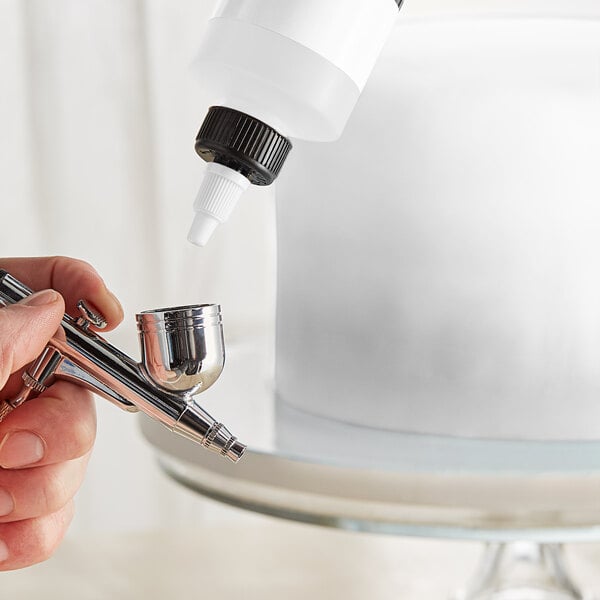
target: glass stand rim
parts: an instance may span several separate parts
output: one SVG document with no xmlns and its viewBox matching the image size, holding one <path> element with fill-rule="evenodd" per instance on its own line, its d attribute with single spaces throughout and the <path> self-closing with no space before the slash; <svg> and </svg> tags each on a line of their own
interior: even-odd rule
<svg viewBox="0 0 600 600">
<path fill-rule="evenodd" d="M 222 457 L 198 450 L 195 444 L 180 437 L 170 435 L 171 447 L 157 452 L 158 463 L 169 476 L 190 489 L 215 500 L 246 510 L 294 521 L 348 530 L 388 535 L 501 542 L 529 540 L 541 543 L 579 542 L 600 540 L 600 510 L 584 512 L 568 507 L 552 510 L 535 506 L 536 497 L 544 494 L 544 485 L 529 496 L 530 507 L 524 511 L 512 511 L 510 502 L 501 510 L 487 505 L 489 494 L 505 486 L 505 491 L 525 492 L 518 481 L 502 482 L 495 478 L 487 482 L 491 487 L 482 496 L 475 493 L 483 480 L 466 481 L 451 476 L 412 478 L 410 474 L 393 476 L 388 472 L 371 472 L 306 463 L 273 454 L 257 453 L 250 449 L 239 464 L 227 463 Z M 150 442 L 160 425 L 144 420 L 144 434 Z M 600 484 L 600 479 L 594 479 L 589 492 Z M 455 493 L 449 502 L 448 492 L 456 486 Z M 421 493 L 411 497 L 416 485 Z"/>
</svg>

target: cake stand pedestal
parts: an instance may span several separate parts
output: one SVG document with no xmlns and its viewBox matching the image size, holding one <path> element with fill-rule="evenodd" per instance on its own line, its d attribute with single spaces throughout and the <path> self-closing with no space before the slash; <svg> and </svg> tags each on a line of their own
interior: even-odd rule
<svg viewBox="0 0 600 600">
<path fill-rule="evenodd" d="M 467 587 L 455 595 L 451 600 L 578 600 L 584 598 L 583 594 L 571 580 L 564 567 L 561 544 L 540 544 L 533 542 L 513 542 L 511 543 L 488 543 L 475 576 Z"/>
<path fill-rule="evenodd" d="M 252 351 L 230 352 L 227 375 L 203 405 L 232 429 L 250 447 L 242 461 L 234 465 L 169 432 L 153 421 L 142 418 L 142 430 L 147 439 L 157 448 L 160 464 L 171 477 L 188 487 L 214 499 L 257 512 L 308 523 L 353 530 L 395 535 L 480 540 L 487 545 L 478 573 L 458 597 L 462 600 L 570 600 L 584 597 L 568 577 L 562 563 L 561 543 L 600 540 L 600 442 L 560 442 L 496 441 L 401 433 L 364 428 L 313 416 L 275 401 L 267 378 L 256 376 L 266 370 Z"/>
</svg>

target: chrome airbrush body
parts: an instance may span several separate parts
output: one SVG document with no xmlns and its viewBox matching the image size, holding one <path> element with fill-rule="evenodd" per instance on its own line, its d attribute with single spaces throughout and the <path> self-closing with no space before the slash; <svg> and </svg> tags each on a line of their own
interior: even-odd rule
<svg viewBox="0 0 600 600">
<path fill-rule="evenodd" d="M 205 390 L 218 379 L 224 364 L 224 348 L 220 307 L 216 305 L 195 305 L 147 311 L 136 315 L 143 359 L 138 363 L 102 338 L 89 327 L 102 328 L 105 324 L 101 316 L 94 313 L 81 301 L 78 305 L 82 314 L 78 319 L 64 314 L 61 327 L 35 362 L 30 365 L 23 374 L 24 387 L 15 398 L 0 403 L 0 420 L 10 411 L 28 399 L 33 392 L 42 392 L 57 378 L 75 382 L 104 397 L 126 411 L 133 412 L 140 410 L 170 429 L 235 462 L 243 455 L 245 448 L 222 424 L 217 422 L 194 401 L 194 395 Z M 0 305 L 14 304 L 34 292 L 5 271 L 0 270 Z"/>
</svg>

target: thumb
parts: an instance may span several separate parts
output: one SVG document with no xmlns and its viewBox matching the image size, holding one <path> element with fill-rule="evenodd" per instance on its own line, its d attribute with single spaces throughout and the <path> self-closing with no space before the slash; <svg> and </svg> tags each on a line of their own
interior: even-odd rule
<svg viewBox="0 0 600 600">
<path fill-rule="evenodd" d="M 60 294 L 53 290 L 44 290 L 31 295 L 17 303 L 0 308 L 0 389 L 4 386 L 10 375 L 35 359 L 41 352 L 60 325 L 64 310 L 64 302 Z"/>
</svg>

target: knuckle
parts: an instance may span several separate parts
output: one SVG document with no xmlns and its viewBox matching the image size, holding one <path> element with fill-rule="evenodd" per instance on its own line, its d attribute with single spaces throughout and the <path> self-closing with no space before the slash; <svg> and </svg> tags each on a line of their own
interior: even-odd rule
<svg viewBox="0 0 600 600">
<path fill-rule="evenodd" d="M 69 382 L 57 381 L 47 392 L 43 399 L 43 407 L 46 418 L 45 429 L 51 429 L 52 433 L 46 436 L 49 441 L 49 449 L 53 456 L 59 455 L 62 461 L 78 458 L 88 453 L 94 445 L 96 434 L 96 415 L 94 397 L 90 392 Z M 40 407 L 40 399 L 37 406 Z"/>
<path fill-rule="evenodd" d="M 0 339 L 0 387 L 2 387 L 7 381 L 10 374 L 10 370 L 12 361 L 9 361 L 7 357 L 7 352 Z M 2 331 L 0 322 L 0 332 Z"/>
<path fill-rule="evenodd" d="M 96 434 L 96 424 L 95 411 L 93 407 L 93 399 L 90 398 L 90 402 L 91 408 L 74 423 L 72 430 L 73 458 L 78 458 L 83 456 L 90 452 L 95 442 Z"/>
<path fill-rule="evenodd" d="M 58 271 L 95 271 L 95 270 L 89 262 L 80 259 L 64 256 L 56 256 L 53 260 L 53 267 L 55 272 Z"/>
<path fill-rule="evenodd" d="M 61 468 L 53 469 L 48 475 L 42 489 L 43 500 L 41 509 L 43 514 L 51 514 L 59 510 L 67 504 L 72 497 L 74 492 L 70 488 L 68 484 L 68 479 Z"/>
<path fill-rule="evenodd" d="M 0 387 L 2 387 L 6 382 L 11 374 L 14 360 L 13 357 L 13 349 L 14 333 L 13 328 L 8 321 L 8 314 L 2 309 L 0 309 Z"/>
<path fill-rule="evenodd" d="M 33 553 L 37 552 L 37 562 L 41 562 L 48 559 L 53 555 L 63 538 L 65 534 L 72 517 L 73 511 L 73 502 L 71 501 L 65 507 L 54 513 L 37 519 L 37 524 L 36 531 L 34 535 L 35 546 L 33 549 Z"/>
<path fill-rule="evenodd" d="M 80 420 L 81 431 L 80 431 L 79 435 L 88 451 L 95 441 L 97 420 L 95 398 L 91 391 L 86 390 L 82 390 L 84 395 L 81 399 L 82 408 L 84 412 L 83 416 Z"/>
<path fill-rule="evenodd" d="M 65 256 L 53 256 L 50 261 L 50 279 L 53 288 L 60 290 L 61 286 L 60 281 L 70 277 L 89 277 L 95 274 L 95 270 L 89 262 L 83 260 Z"/>
<path fill-rule="evenodd" d="M 56 524 L 53 520 L 52 524 L 46 523 L 38 528 L 34 552 L 36 553 L 35 560 L 37 562 L 42 562 L 50 558 L 57 548 L 59 540 L 62 536 L 57 530 Z"/>
</svg>

